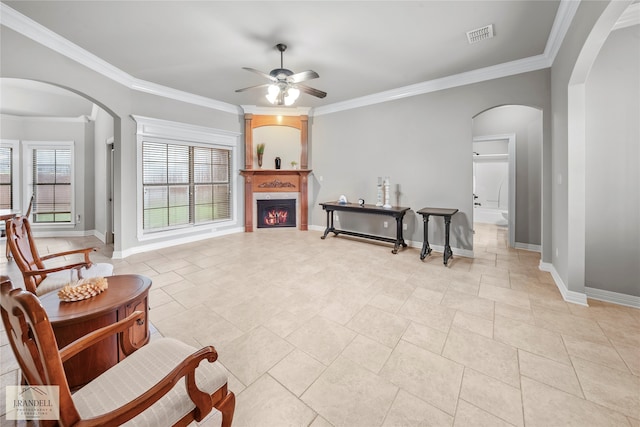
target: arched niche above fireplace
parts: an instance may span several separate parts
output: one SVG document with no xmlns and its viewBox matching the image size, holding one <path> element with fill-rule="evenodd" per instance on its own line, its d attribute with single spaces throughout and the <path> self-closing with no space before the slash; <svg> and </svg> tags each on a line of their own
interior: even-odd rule
<svg viewBox="0 0 640 427">
<path fill-rule="evenodd" d="M 263 115 L 245 114 L 245 170 L 254 169 L 257 144 L 261 142 L 255 139 L 255 129 L 270 126 L 283 126 L 298 129 L 300 137 L 300 158 L 298 162 L 302 171 L 308 169 L 308 115 L 292 116 L 270 115 Z M 274 166 L 269 166 L 269 168 L 274 168 Z"/>
</svg>

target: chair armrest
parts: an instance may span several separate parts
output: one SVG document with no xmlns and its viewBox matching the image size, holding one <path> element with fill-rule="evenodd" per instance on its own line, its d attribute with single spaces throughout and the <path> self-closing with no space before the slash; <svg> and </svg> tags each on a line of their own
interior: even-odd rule
<svg viewBox="0 0 640 427">
<path fill-rule="evenodd" d="M 110 325 L 98 329 L 79 338 L 61 349 L 59 353 L 63 363 L 81 351 L 102 340 L 116 333 L 120 333 L 139 321 L 144 319 L 145 313 L 141 311 L 135 311 L 124 319 Z"/>
<path fill-rule="evenodd" d="M 89 267 L 90 265 L 85 262 L 81 262 L 73 264 L 59 267 L 55 267 L 46 269 L 42 269 L 26 271 L 23 272 L 23 275 L 29 276 L 42 275 L 51 273 L 70 269 L 74 269 L 82 267 Z"/>
<path fill-rule="evenodd" d="M 80 427 L 106 425 L 119 425 L 133 418 L 151 406 L 174 387 L 181 378 L 185 377 L 189 396 L 196 406 L 196 422 L 201 420 L 213 409 L 213 403 L 209 394 L 198 389 L 195 383 L 195 370 L 202 360 L 206 359 L 212 364 L 217 358 L 217 351 L 211 346 L 207 346 L 195 352 L 186 358 L 181 363 L 150 389 L 135 399 L 117 409 L 99 416 L 79 421 L 75 426 Z"/>
<path fill-rule="evenodd" d="M 89 253 L 97 251 L 97 248 L 94 247 L 90 248 L 77 249 L 61 252 L 46 255 L 39 258 L 44 261 L 45 260 L 68 255 L 84 253 L 85 261 L 88 265 L 89 268 L 92 264 L 89 258 Z"/>
</svg>

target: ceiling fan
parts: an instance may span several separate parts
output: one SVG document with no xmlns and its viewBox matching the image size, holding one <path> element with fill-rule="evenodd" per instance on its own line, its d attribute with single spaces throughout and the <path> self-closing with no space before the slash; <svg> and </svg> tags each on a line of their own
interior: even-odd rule
<svg viewBox="0 0 640 427">
<path fill-rule="evenodd" d="M 243 67 L 243 69 L 253 72 L 266 78 L 271 82 L 258 85 L 236 90 L 236 92 L 241 92 L 253 89 L 268 87 L 268 92 L 266 96 L 270 103 L 277 105 L 284 105 L 288 106 L 293 104 L 301 92 L 303 92 L 319 98 L 324 98 L 327 93 L 300 83 L 320 77 L 315 71 L 309 70 L 293 74 L 291 70 L 283 68 L 283 54 L 287 47 L 285 44 L 280 43 L 275 46 L 280 51 L 281 59 L 281 63 L 280 68 L 273 69 L 268 74 L 253 68 Z"/>
</svg>

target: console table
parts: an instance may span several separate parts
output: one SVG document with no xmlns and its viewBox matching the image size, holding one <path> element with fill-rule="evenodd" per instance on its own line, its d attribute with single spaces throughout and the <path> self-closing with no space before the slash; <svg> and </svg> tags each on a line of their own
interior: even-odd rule
<svg viewBox="0 0 640 427">
<path fill-rule="evenodd" d="M 394 243 L 393 255 L 397 253 L 399 248 L 407 246 L 403 238 L 403 218 L 405 214 L 410 208 L 408 207 L 395 207 L 386 208 L 368 204 L 361 205 L 353 203 L 326 202 L 320 204 L 327 213 L 327 225 L 324 234 L 320 239 L 325 239 L 327 235 L 331 232 L 335 235 L 342 234 L 381 241 Z M 342 211 L 367 214 L 382 215 L 394 217 L 396 221 L 396 239 L 385 237 L 337 229 L 334 226 L 334 211 Z"/>
<path fill-rule="evenodd" d="M 428 240 L 428 228 L 429 216 L 440 216 L 444 217 L 445 227 L 445 242 L 443 259 L 444 261 L 444 265 L 447 265 L 448 261 L 453 255 L 450 245 L 450 227 L 451 217 L 458 212 L 458 209 L 434 208 L 427 207 L 421 209 L 416 213 L 422 215 L 424 226 L 424 235 L 423 246 L 421 251 L 420 258 L 422 260 L 431 253 L 432 249 L 430 247 Z"/>
<path fill-rule="evenodd" d="M 138 349 L 147 344 L 150 338 L 148 319 L 148 292 L 152 281 L 147 277 L 139 275 L 117 275 L 107 277 L 108 288 L 100 294 L 85 300 L 73 302 L 61 302 L 56 292 L 50 292 L 40 297 L 40 301 L 48 316 L 57 341 L 58 347 L 62 348 L 77 339 L 93 331 L 123 319 L 135 311 L 141 311 L 145 313 L 144 319 L 121 334 L 113 335 L 85 349 L 63 364 L 70 388 L 77 388 L 84 385 Z"/>
</svg>

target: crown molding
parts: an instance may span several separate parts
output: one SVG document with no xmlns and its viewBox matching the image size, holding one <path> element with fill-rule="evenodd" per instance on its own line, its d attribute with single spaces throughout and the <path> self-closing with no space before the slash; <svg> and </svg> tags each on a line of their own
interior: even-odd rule
<svg viewBox="0 0 640 427">
<path fill-rule="evenodd" d="M 0 3 L 0 23 L 9 28 L 60 54 L 65 56 L 110 79 L 130 89 L 222 111 L 234 114 L 240 114 L 241 110 L 238 106 L 196 95 L 136 78 L 121 70 L 59 35 L 11 8 L 4 3 Z"/>
<path fill-rule="evenodd" d="M 297 110 L 303 109 L 310 115 L 322 115 L 400 99 L 446 89 L 551 67 L 552 64 L 578 8 L 581 0 L 561 0 L 544 53 L 539 55 L 428 81 L 310 109 L 298 106 Z M 239 106 L 186 92 L 136 78 L 101 59 L 0 2 L 0 23 L 5 26 L 131 89 L 225 112 L 240 115 L 253 108 L 257 111 L 264 111 L 264 114 L 301 115 L 289 109 L 251 106 Z"/>
<path fill-rule="evenodd" d="M 308 115 L 311 109 L 310 107 L 265 107 L 253 105 L 241 105 L 242 110 L 245 114 L 266 115 L 294 116 Z"/>
<path fill-rule="evenodd" d="M 320 107 L 316 107 L 312 111 L 313 116 L 318 116 L 346 110 L 395 100 L 461 86 L 538 70 L 551 67 L 547 57 L 543 55 L 538 55 L 522 59 L 445 77 L 386 91 Z"/>
<path fill-rule="evenodd" d="M 633 3 L 625 10 L 614 26 L 612 30 L 616 30 L 640 24 L 640 3 Z"/>
<path fill-rule="evenodd" d="M 64 117 L 42 116 L 20 116 L 8 114 L 0 114 L 0 118 L 4 120 L 10 120 L 23 122 L 26 121 L 49 122 L 64 123 L 86 123 L 92 121 L 90 116 L 84 115 L 73 117 Z"/>
</svg>

